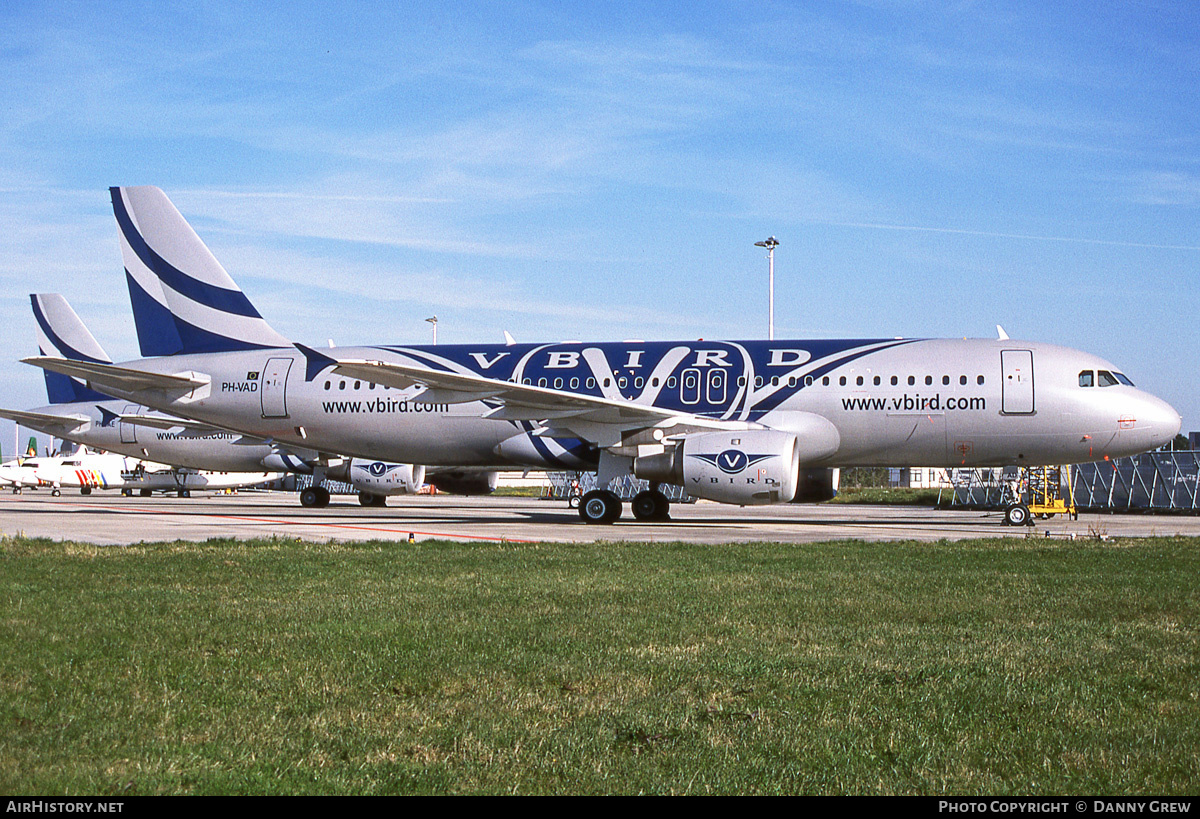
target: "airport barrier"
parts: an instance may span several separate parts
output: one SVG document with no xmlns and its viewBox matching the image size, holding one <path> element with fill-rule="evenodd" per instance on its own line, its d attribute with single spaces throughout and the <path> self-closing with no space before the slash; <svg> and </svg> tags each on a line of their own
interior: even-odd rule
<svg viewBox="0 0 1200 819">
<path fill-rule="evenodd" d="M 1076 507 L 1081 511 L 1134 511 L 1200 514 L 1200 450 L 1178 450 L 1148 453 L 1133 457 L 1071 466 L 1072 490 Z M 1013 502 L 1017 495 L 1020 477 L 1018 468 L 1008 467 L 1002 469 L 955 469 L 952 476 L 953 486 L 939 495 L 939 504 L 985 509 L 1001 509 Z"/>
<path fill-rule="evenodd" d="M 547 476 L 550 484 L 545 500 L 569 500 L 573 497 L 578 497 L 597 488 L 597 473 L 577 472 L 548 472 Z M 638 479 L 631 475 L 626 475 L 613 481 L 609 488 L 624 501 L 630 500 L 640 492 L 649 488 L 649 482 L 643 479 Z M 672 503 L 694 503 L 697 499 L 687 494 L 683 487 L 661 484 L 660 490 Z"/>
<path fill-rule="evenodd" d="M 1081 509 L 1121 511 L 1125 510 L 1168 511 L 1200 513 L 1197 483 L 1200 476 L 1200 451 L 1172 451 L 1149 453 L 1113 461 L 1084 464 L 1074 467 L 1073 487 L 1077 506 Z"/>
<path fill-rule="evenodd" d="M 283 491 L 292 491 L 299 492 L 313 485 L 313 476 L 292 473 L 284 476 L 280 479 L 267 484 L 268 488 Z M 323 483 L 324 488 L 332 495 L 348 495 L 357 493 L 353 486 L 348 483 L 326 479 Z"/>
</svg>

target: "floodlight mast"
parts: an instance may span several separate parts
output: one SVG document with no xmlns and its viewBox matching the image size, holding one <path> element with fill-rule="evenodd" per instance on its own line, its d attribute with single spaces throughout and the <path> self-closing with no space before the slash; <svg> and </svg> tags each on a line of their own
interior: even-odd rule
<svg viewBox="0 0 1200 819">
<path fill-rule="evenodd" d="M 432 327 L 432 341 L 433 345 L 437 345 L 437 328 L 438 320 L 437 315 L 426 319 L 427 322 L 431 323 Z"/>
<path fill-rule="evenodd" d="M 768 340 L 774 340 L 774 270 L 773 255 L 775 247 L 780 243 L 772 236 L 763 241 L 755 242 L 756 246 L 763 247 L 768 249 L 769 266 L 769 317 Z"/>
</svg>

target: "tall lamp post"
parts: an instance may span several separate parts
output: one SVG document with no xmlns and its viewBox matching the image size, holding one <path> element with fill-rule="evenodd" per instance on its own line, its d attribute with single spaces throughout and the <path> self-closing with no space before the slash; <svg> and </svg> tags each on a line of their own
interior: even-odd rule
<svg viewBox="0 0 1200 819">
<path fill-rule="evenodd" d="M 755 242 L 756 246 L 763 247 L 768 249 L 769 266 L 769 332 L 768 336 L 769 340 L 773 340 L 774 336 L 774 271 L 773 256 L 774 250 L 779 243 L 773 236 L 763 241 Z"/>
<path fill-rule="evenodd" d="M 433 316 L 425 320 L 432 324 L 432 341 L 433 345 L 437 345 L 437 328 L 438 320 L 437 316 Z"/>
</svg>

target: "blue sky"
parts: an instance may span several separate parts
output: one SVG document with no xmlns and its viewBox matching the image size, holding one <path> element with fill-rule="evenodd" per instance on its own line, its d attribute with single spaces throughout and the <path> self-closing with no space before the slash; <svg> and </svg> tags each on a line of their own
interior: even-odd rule
<svg viewBox="0 0 1200 819">
<path fill-rule="evenodd" d="M 993 336 L 998 323 L 1012 336 L 1060 343 L 1102 355 L 1182 411 L 1185 430 L 1200 428 L 1197 272 L 1200 260 L 1200 8 L 1188 3 L 899 2 L 607 3 L 529 2 L 433 4 L 10 2 L 0 10 L 0 329 L 10 356 L 0 363 L 1 404 L 19 409 L 45 403 L 40 373 L 15 360 L 34 351 L 29 292 L 62 292 L 116 360 L 138 355 L 107 187 L 150 183 L 163 188 L 275 328 L 298 341 L 342 344 L 427 341 L 436 314 L 440 342 L 500 341 L 505 329 L 522 341 L 765 337 L 767 259 L 753 242 L 776 235 L 777 337 Z M 11 455 L 12 426 L 0 425 L 2 450 Z"/>
</svg>

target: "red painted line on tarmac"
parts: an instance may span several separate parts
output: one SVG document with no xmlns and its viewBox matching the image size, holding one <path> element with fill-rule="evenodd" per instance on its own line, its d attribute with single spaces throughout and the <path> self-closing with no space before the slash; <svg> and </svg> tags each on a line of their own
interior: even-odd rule
<svg viewBox="0 0 1200 819">
<path fill-rule="evenodd" d="M 459 535 L 419 531 L 407 528 L 376 527 L 350 524 L 325 523 L 317 521 L 301 522 L 281 521 L 277 519 L 201 512 L 204 517 L 267 524 L 302 525 L 359 530 L 367 532 L 396 532 L 434 538 L 505 543 L 538 543 L 542 541 L 500 537 L 494 537 L 471 535 Z M 114 512 L 162 515 L 181 515 L 181 513 L 170 510 L 150 509 L 142 507 L 115 506 L 61 502 L 56 506 L 69 505 L 75 508 L 93 509 L 99 508 Z"/>
</svg>

